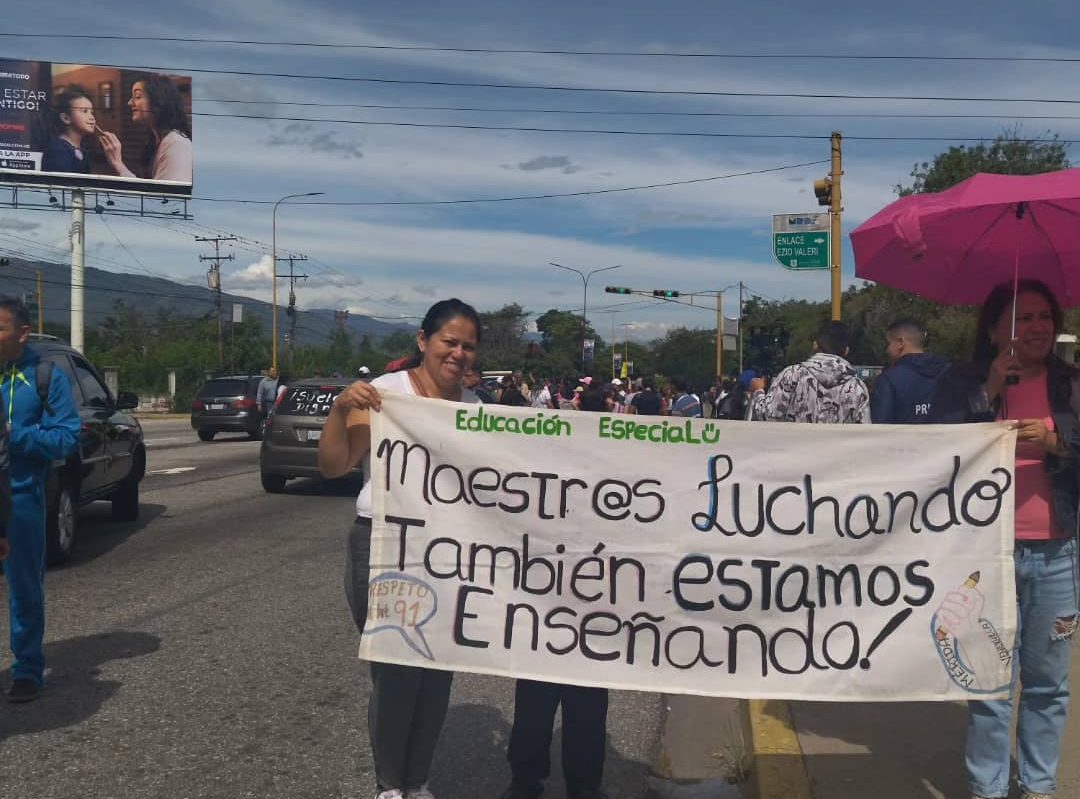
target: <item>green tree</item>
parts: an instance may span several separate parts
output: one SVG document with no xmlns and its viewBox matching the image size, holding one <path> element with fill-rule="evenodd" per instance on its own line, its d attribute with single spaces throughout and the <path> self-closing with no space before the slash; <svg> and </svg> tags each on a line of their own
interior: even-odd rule
<svg viewBox="0 0 1080 799">
<path fill-rule="evenodd" d="M 1061 170 L 1069 167 L 1068 147 L 1055 133 L 1047 132 L 1040 141 L 1023 138 L 1014 130 L 1000 135 L 990 143 L 982 143 L 972 146 L 954 146 L 934 157 L 932 161 L 915 164 L 910 174 L 913 179 L 911 186 L 896 185 L 895 190 L 901 196 L 917 193 L 942 191 L 980 172 L 1000 174 L 1025 175 Z"/>
<path fill-rule="evenodd" d="M 651 346 L 655 361 L 667 377 L 687 380 L 692 386 L 701 387 L 711 385 L 715 378 L 715 330 L 679 327 L 671 330 L 662 338 L 653 342 Z M 639 371 L 636 362 L 634 371 Z"/>
<path fill-rule="evenodd" d="M 480 359 L 486 368 L 515 370 L 523 368 L 526 364 L 526 346 L 525 336 L 528 315 L 520 304 L 512 303 L 494 311 L 480 313 L 483 332 L 480 350 Z"/>
</svg>

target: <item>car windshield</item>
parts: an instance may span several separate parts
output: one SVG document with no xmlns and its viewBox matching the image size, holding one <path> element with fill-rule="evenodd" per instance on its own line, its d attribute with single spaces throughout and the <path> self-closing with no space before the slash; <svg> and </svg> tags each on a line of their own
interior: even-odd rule
<svg viewBox="0 0 1080 799">
<path fill-rule="evenodd" d="M 277 411 L 279 414 L 299 416 L 325 416 L 329 414 L 334 398 L 343 390 L 345 386 L 296 386 L 290 388 Z"/>
<path fill-rule="evenodd" d="M 221 379 L 207 382 L 199 392 L 198 397 L 227 396 L 244 396 L 246 393 L 247 384 L 245 380 L 241 379 Z"/>
</svg>

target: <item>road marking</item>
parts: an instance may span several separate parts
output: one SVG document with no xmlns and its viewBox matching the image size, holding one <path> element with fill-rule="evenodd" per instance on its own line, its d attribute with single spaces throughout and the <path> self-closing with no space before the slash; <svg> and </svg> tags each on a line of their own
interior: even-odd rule
<svg viewBox="0 0 1080 799">
<path fill-rule="evenodd" d="M 192 466 L 187 467 L 176 467 L 156 470 L 152 470 L 147 473 L 150 475 L 175 475 L 193 471 L 198 467 Z"/>
<path fill-rule="evenodd" d="M 183 442 L 192 442 L 195 440 L 189 437 L 167 437 L 161 438 L 149 439 L 145 441 L 146 446 L 150 447 L 157 446 L 168 443 Z"/>
<path fill-rule="evenodd" d="M 792 719 L 788 702 L 781 700 L 750 699 L 746 701 L 744 722 L 752 756 L 757 799 L 812 799 L 813 795 L 800 742 Z"/>
</svg>

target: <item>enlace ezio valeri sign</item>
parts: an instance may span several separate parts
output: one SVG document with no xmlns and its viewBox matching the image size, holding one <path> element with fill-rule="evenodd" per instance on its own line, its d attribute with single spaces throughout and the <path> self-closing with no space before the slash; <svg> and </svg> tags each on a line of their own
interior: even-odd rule
<svg viewBox="0 0 1080 799">
<path fill-rule="evenodd" d="M 460 404 L 385 393 L 381 412 L 372 414 L 373 535 L 369 612 L 359 654 L 370 660 L 567 683 L 683 694 L 840 700 L 950 700 L 1008 696 L 1015 625 L 1013 545 L 1013 459 L 1015 432 L 1002 425 L 905 426 L 807 425 L 619 415 Z"/>
<path fill-rule="evenodd" d="M 830 218 L 828 213 L 805 213 L 783 214 L 773 215 L 772 230 L 772 249 L 774 257 L 780 265 L 793 270 L 813 270 L 830 268 Z"/>
</svg>

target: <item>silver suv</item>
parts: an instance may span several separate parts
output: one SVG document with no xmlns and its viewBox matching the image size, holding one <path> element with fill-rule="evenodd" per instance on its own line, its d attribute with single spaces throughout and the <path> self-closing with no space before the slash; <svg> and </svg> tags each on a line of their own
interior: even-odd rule
<svg viewBox="0 0 1080 799">
<path fill-rule="evenodd" d="M 282 491 L 288 479 L 299 477 L 320 477 L 318 465 L 318 446 L 324 424 L 334 400 L 352 381 L 341 378 L 313 378 L 291 382 L 267 421 L 260 450 L 260 472 L 262 486 L 266 492 L 276 493 Z M 349 476 L 361 476 L 362 470 L 358 465 Z"/>
</svg>

